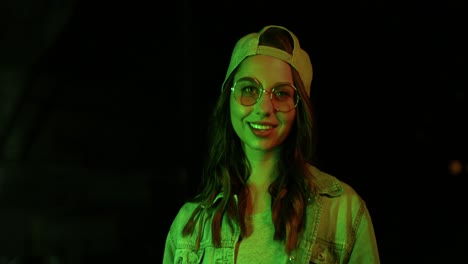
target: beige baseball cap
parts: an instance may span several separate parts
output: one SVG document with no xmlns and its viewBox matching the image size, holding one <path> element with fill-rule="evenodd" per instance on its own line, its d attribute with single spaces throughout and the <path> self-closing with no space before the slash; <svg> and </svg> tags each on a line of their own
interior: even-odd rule
<svg viewBox="0 0 468 264">
<path fill-rule="evenodd" d="M 293 68 L 297 70 L 303 82 L 307 92 L 310 96 L 310 91 L 313 73 L 312 65 L 308 54 L 300 46 L 298 38 L 291 31 L 284 27 L 275 25 L 266 26 L 257 33 L 251 33 L 238 40 L 233 50 L 228 68 L 222 87 L 223 91 L 226 81 L 234 70 L 246 57 L 259 54 L 271 56 L 278 58 L 290 64 Z M 282 50 L 272 47 L 259 45 L 259 38 L 264 32 L 272 28 L 277 28 L 282 29 L 289 33 L 293 41 L 293 50 L 292 55 Z"/>
</svg>

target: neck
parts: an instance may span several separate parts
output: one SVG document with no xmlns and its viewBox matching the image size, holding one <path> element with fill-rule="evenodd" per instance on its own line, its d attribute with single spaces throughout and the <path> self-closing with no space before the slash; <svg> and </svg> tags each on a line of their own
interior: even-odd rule
<svg viewBox="0 0 468 264">
<path fill-rule="evenodd" d="M 271 198 L 268 189 L 270 185 L 275 179 L 277 176 L 277 164 L 279 157 L 279 150 L 277 149 L 270 151 L 259 151 L 250 149 L 246 149 L 246 155 L 251 166 L 251 173 L 247 182 L 249 193 L 247 209 L 247 214 L 255 213 L 264 211 L 270 206 Z"/>
<path fill-rule="evenodd" d="M 276 172 L 278 157 L 276 153 L 269 152 L 262 155 L 248 155 L 248 159 L 250 163 L 252 171 L 248 181 L 248 184 L 250 184 L 259 186 L 266 185 L 267 188 L 271 182 L 277 177 Z"/>
</svg>

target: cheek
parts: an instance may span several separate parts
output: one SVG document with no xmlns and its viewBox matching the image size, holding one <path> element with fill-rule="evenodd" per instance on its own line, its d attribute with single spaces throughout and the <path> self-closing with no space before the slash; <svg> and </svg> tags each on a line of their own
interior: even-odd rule
<svg viewBox="0 0 468 264">
<path fill-rule="evenodd" d="M 281 121 L 284 125 L 286 131 L 289 133 L 295 121 L 296 114 L 295 111 L 291 111 L 293 112 L 288 112 L 288 113 L 281 117 Z"/>
<path fill-rule="evenodd" d="M 230 110 L 231 118 L 234 119 L 232 118 L 242 119 L 242 117 L 248 114 L 249 108 L 241 105 L 235 101 L 235 100 L 231 95 L 230 104 Z"/>
<path fill-rule="evenodd" d="M 237 103 L 233 97 L 231 97 L 230 102 L 230 112 L 231 122 L 235 130 L 238 131 L 238 129 L 240 129 L 243 124 L 243 119 L 249 114 L 251 110 L 250 109 L 252 108 L 248 107 L 242 106 Z"/>
<path fill-rule="evenodd" d="M 239 111 L 240 113 L 239 107 L 231 95 L 230 104 L 230 116 L 232 125 L 236 131 L 237 132 L 239 126 L 240 118 L 239 119 L 240 114 Z"/>
</svg>

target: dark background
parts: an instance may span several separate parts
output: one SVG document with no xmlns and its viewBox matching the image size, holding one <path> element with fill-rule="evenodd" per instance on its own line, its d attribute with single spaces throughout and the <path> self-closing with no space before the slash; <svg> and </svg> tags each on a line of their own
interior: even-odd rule
<svg viewBox="0 0 468 264">
<path fill-rule="evenodd" d="M 302 46 L 311 56 L 314 69 L 311 97 L 315 105 L 318 128 L 317 166 L 353 186 L 367 202 L 373 219 L 383 263 L 406 263 L 407 253 L 423 262 L 441 258 L 447 262 L 458 260 L 463 251 L 461 242 L 467 231 L 462 217 L 463 193 L 468 169 L 466 115 L 466 19 L 464 2 L 447 0 L 444 4 L 411 6 L 381 1 L 347 1 L 328 3 L 289 1 L 279 4 L 269 1 L 225 1 L 221 3 L 201 4 L 186 0 L 157 4 L 145 0 L 124 3 L 77 0 L 57 1 L 16 0 L 0 3 L 0 263 L 87 263 L 94 261 L 113 263 L 161 263 L 166 232 L 179 207 L 194 193 L 200 178 L 208 116 L 220 91 L 231 50 L 237 39 L 268 24 L 283 24 L 298 35 Z M 458 175 L 447 170 L 450 160 L 460 160 L 465 167 Z M 422 247 L 425 253 L 419 253 L 415 247 Z"/>
</svg>

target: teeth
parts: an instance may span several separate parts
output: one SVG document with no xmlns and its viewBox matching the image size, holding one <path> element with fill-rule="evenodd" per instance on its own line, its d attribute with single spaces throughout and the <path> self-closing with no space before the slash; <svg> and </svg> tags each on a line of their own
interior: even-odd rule
<svg viewBox="0 0 468 264">
<path fill-rule="evenodd" d="M 253 127 L 255 129 L 269 129 L 273 128 L 273 126 L 267 125 L 263 125 L 252 123 L 250 123 L 251 127 Z"/>
</svg>

